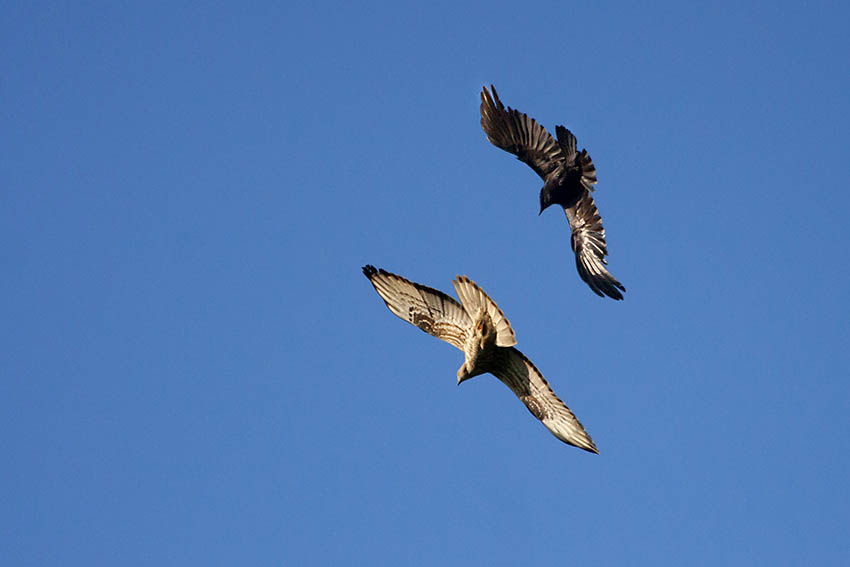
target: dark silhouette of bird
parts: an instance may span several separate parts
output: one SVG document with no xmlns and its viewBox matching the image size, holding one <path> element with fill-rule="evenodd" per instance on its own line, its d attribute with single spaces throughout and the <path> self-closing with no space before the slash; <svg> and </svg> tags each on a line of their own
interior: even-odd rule
<svg viewBox="0 0 850 567">
<path fill-rule="evenodd" d="M 443 292 L 408 280 L 402 277 L 367 264 L 361 269 L 392 313 L 427 333 L 452 345 L 464 352 L 464 361 L 457 373 L 458 384 L 483 373 L 491 373 L 509 387 L 535 417 L 554 435 L 563 442 L 594 453 L 599 453 L 591 438 L 574 414 L 553 391 L 544 377 L 528 358 L 515 348 L 516 336 L 508 320 L 496 304 L 483 290 L 467 277 L 459 276 L 452 282 L 460 299 L 460 303 Z"/>
<path fill-rule="evenodd" d="M 600 215 L 591 194 L 597 181 L 596 169 L 587 151 L 577 152 L 576 137 L 564 126 L 556 125 L 557 140 L 532 118 L 519 111 L 502 105 L 495 88 L 491 84 L 492 96 L 485 85 L 481 94 L 481 124 L 489 141 L 497 147 L 515 155 L 534 170 L 545 181 L 540 193 L 540 214 L 551 205 L 557 204 L 563 208 L 572 230 L 571 246 L 576 258 L 578 274 L 597 295 L 622 300 L 625 287 L 609 273 L 606 267 L 607 245 Z"/>
</svg>

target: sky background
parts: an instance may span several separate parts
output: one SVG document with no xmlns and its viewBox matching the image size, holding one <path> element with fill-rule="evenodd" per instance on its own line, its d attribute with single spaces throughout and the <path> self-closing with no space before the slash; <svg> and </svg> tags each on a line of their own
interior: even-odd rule
<svg viewBox="0 0 850 567">
<path fill-rule="evenodd" d="M 50 565 L 848 565 L 850 558 L 850 266 L 846 220 L 850 203 L 850 10 L 845 3 L 686 3 L 330 2 L 279 3 L 5 3 L 0 20 L 0 431 L 0 564 L 21 566 Z M 521 348 L 583 422 L 602 454 L 588 454 L 554 439 L 501 382 L 488 375 L 456 386 L 461 353 L 392 316 L 359 269 L 367 262 L 452 294 L 451 278 L 466 273 L 494 298 L 512 322 Z M 623 303 L 596 297 L 577 277 L 565 219 L 554 207 L 537 217 L 540 181 L 528 167 L 488 143 L 479 125 L 479 89 L 493 82 L 506 103 L 532 115 L 548 129 L 564 123 L 599 168 L 596 200 L 607 228 L 610 270 L 628 289 Z"/>
</svg>

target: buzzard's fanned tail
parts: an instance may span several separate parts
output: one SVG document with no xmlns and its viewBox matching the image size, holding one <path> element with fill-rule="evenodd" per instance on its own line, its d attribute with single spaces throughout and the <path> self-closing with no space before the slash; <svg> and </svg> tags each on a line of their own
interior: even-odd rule
<svg viewBox="0 0 850 567">
<path fill-rule="evenodd" d="M 458 276 L 452 282 L 463 306 L 470 318 L 474 319 L 479 309 L 483 306 L 487 311 L 496 328 L 497 334 L 496 345 L 502 347 L 508 347 L 517 344 L 515 333 L 503 312 L 491 298 L 474 282 L 465 276 Z"/>
</svg>

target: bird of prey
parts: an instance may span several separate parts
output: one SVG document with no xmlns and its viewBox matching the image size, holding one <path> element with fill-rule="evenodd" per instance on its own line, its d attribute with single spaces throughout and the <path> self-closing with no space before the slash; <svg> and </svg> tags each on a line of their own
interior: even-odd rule
<svg viewBox="0 0 850 567">
<path fill-rule="evenodd" d="M 596 169 L 586 149 L 578 153 L 576 137 L 562 125 L 556 125 L 557 140 L 532 118 L 510 107 L 505 108 L 498 96 L 495 87 L 491 85 L 492 95 L 485 86 L 481 94 L 481 124 L 489 141 L 497 147 L 513 154 L 532 168 L 545 181 L 540 193 L 540 214 L 553 203 L 562 206 L 572 230 L 571 245 L 575 255 L 579 275 L 597 295 L 622 300 L 625 287 L 607 271 L 605 233 L 599 213 L 591 194 L 597 181 Z"/>
<path fill-rule="evenodd" d="M 596 446 L 574 414 L 556 395 L 542 375 L 527 357 L 514 347 L 516 340 L 514 332 L 508 320 L 492 299 L 470 279 L 460 275 L 452 282 L 461 302 L 437 290 L 416 283 L 368 264 L 361 269 L 392 313 L 427 333 L 452 345 L 464 352 L 466 358 L 457 373 L 458 384 L 476 376 L 489 372 L 497 377 L 514 392 L 536 418 L 561 441 L 593 453 L 598 453 Z"/>
</svg>

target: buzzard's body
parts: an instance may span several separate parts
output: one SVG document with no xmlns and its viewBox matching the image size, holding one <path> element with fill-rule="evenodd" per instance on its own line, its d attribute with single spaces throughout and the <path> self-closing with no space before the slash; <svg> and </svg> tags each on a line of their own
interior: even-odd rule
<svg viewBox="0 0 850 567">
<path fill-rule="evenodd" d="M 600 216 L 591 194 L 597 181 L 595 166 L 586 150 L 577 153 L 576 137 L 564 126 L 556 126 L 557 140 L 532 118 L 502 104 L 494 87 L 491 84 L 492 96 L 485 86 L 481 95 L 481 123 L 489 141 L 498 147 L 515 155 L 533 169 L 545 181 L 540 193 L 540 212 L 555 204 L 562 206 L 572 229 L 571 245 L 576 257 L 576 264 L 580 276 L 597 295 L 622 300 L 625 289 L 606 269 L 607 246 Z"/>
<path fill-rule="evenodd" d="M 437 290 L 411 282 L 400 276 L 366 265 L 362 270 L 393 313 L 431 335 L 448 342 L 465 353 L 464 361 L 457 373 L 458 383 L 485 373 L 493 374 L 509 387 L 535 416 L 561 441 L 598 454 L 595 444 L 572 412 L 555 394 L 540 372 L 516 347 L 516 338 L 510 323 L 492 299 L 473 282 L 464 276 L 458 276 L 453 282 L 461 303 Z"/>
</svg>

